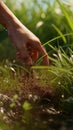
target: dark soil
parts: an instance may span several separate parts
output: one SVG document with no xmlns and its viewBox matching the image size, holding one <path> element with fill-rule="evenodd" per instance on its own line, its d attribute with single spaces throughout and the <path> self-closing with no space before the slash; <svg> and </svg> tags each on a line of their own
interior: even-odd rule
<svg viewBox="0 0 73 130">
<path fill-rule="evenodd" d="M 13 125 L 16 122 L 18 122 L 23 129 L 22 130 L 25 128 L 25 130 L 30 130 L 28 129 L 34 130 L 38 129 L 39 130 L 49 130 L 48 128 L 50 128 L 50 130 L 57 130 L 57 129 L 64 130 L 59 128 L 64 127 L 66 127 L 68 121 L 69 121 L 71 125 L 69 126 L 73 127 L 73 120 L 71 120 L 71 115 L 69 120 L 69 116 L 67 115 L 63 116 L 65 115 L 60 111 L 56 110 L 54 106 L 59 103 L 58 102 L 59 98 L 57 94 L 54 93 L 52 87 L 48 86 L 43 86 L 43 88 L 40 84 L 39 86 L 38 79 L 35 78 L 30 76 L 26 76 L 24 75 L 20 80 L 21 84 L 22 82 L 23 84 L 20 89 L 21 90 L 15 90 L 11 92 L 9 91 L 10 92 L 1 93 L 0 96 L 0 110 L 3 115 L 3 120 L 9 124 L 13 122 Z M 31 104 L 32 108 L 30 110 L 26 110 L 22 107 L 25 101 L 26 101 Z M 57 100 L 57 104 L 56 102 Z"/>
</svg>

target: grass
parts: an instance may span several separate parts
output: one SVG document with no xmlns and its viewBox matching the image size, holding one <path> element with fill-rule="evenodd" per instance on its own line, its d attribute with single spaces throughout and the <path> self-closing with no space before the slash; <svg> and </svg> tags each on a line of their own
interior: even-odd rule
<svg viewBox="0 0 73 130">
<path fill-rule="evenodd" d="M 44 69 L 43 76 L 42 76 L 43 78 L 45 74 L 45 80 L 46 78 L 45 72 L 49 75 L 47 76 L 48 78 L 48 82 L 52 84 L 52 86 L 57 87 L 59 82 L 60 85 L 67 86 L 72 86 L 73 81 L 72 77 L 73 79 L 73 66 L 72 68 L 73 64 L 73 58 L 72 60 L 73 52 L 73 51 L 69 49 L 69 54 L 67 55 L 64 50 L 60 47 L 59 48 L 55 48 L 54 47 L 55 52 L 56 53 L 51 54 L 54 56 L 52 57 L 49 56 L 49 60 L 50 59 L 52 63 L 51 66 L 45 67 L 47 66 L 34 66 L 31 68 L 42 70 Z M 49 79 L 50 76 L 50 81 Z M 49 47 L 52 47 L 53 48 L 52 46 Z"/>
<path fill-rule="evenodd" d="M 2 63 L 1 61 L 0 66 L 0 92 L 4 92 L 10 90 L 8 91 L 13 91 L 17 89 L 18 90 L 20 89 L 19 85 L 20 87 L 19 78 L 20 80 L 19 76 L 20 78 L 19 71 L 18 69 L 16 73 L 16 71 L 14 67 L 13 68 L 12 63 L 7 60 L 6 61 Z"/>
<path fill-rule="evenodd" d="M 44 42 L 43 46 L 48 48 L 47 51 L 49 55 L 50 56 L 48 56 L 51 62 L 50 66 L 41 66 L 40 64 L 43 58 L 44 57 L 42 57 L 36 61 L 36 66 L 32 66 L 31 70 L 32 69 L 34 69 L 34 77 L 39 85 L 43 88 L 43 87 L 46 89 L 45 85 L 46 86 L 51 86 L 53 90 L 53 91 L 56 95 L 56 99 L 54 105 L 56 104 L 57 111 L 58 110 L 63 111 L 69 113 L 73 113 L 72 110 L 73 108 L 70 106 L 73 106 L 73 36 L 73 25 L 72 16 L 73 12 L 71 12 L 70 8 L 65 8 L 66 5 L 65 5 L 58 0 L 57 0 L 57 3 L 54 3 L 53 7 L 48 4 L 49 5 L 49 9 L 47 5 L 45 11 L 44 11 L 42 7 L 36 0 L 36 10 L 37 8 L 39 13 L 37 13 L 34 6 L 31 11 L 25 6 L 27 8 L 24 8 L 23 3 L 22 1 L 21 5 L 21 9 L 22 17 L 20 17 L 20 13 L 18 10 L 14 10 L 15 14 L 17 14 L 18 18 L 21 18 L 21 20 L 23 23 L 25 18 L 25 25 L 35 33 L 36 33 L 39 38 L 40 38 L 42 42 Z M 28 82 L 24 76 L 24 74 L 29 73 L 30 76 L 30 74 L 29 70 L 23 66 L 9 61 L 10 60 L 6 60 L 6 61 L 0 63 L 0 93 L 5 93 L 11 92 L 9 93 L 15 92 L 15 93 L 14 97 L 16 95 L 16 91 L 17 89 L 20 93 L 23 85 L 25 93 L 27 94 L 28 88 L 31 82 L 30 77 L 28 77 Z M 33 125 L 33 119 L 32 121 L 31 118 L 32 117 L 30 112 L 29 111 L 24 113 L 24 124 L 27 119 L 26 125 L 28 130 L 30 127 L 30 125 L 28 125 L 28 121 L 29 119 L 29 124 L 32 124 L 31 128 L 33 129 L 36 127 L 34 126 Z M 13 47 L 9 47 L 9 45 L 8 40 L 4 39 L 6 40 L 6 44 L 4 49 L 2 44 L 0 44 L 0 48 L 2 49 L 1 56 L 3 51 L 4 52 L 4 56 L 6 56 L 6 52 L 8 50 L 12 48 Z M 29 109 L 33 108 L 31 104 L 27 101 L 26 100 L 22 106 L 24 109 L 24 111 L 31 110 Z M 1 128 L 3 130 L 9 129 L 9 127 L 2 123 L 2 117 L 0 114 Z M 6 32 L 1 30 L 2 37 L 0 40 L 0 42 L 2 42 L 4 38 L 3 39 L 4 34 L 6 39 L 7 36 L 7 34 Z M 61 14 L 59 14 L 55 13 L 55 9 L 59 6 L 60 6 Z M 24 128 L 20 128 L 19 124 L 16 122 L 13 130 L 18 129 L 22 129 Z M 37 28 L 36 27 L 37 23 L 41 21 L 43 21 L 43 25 Z M 26 15 L 23 20 L 24 12 L 30 16 L 32 17 L 26 18 L 27 15 Z M 33 101 L 35 100 L 35 96 L 31 97 L 33 95 L 29 95 Z M 15 106 L 15 104 L 11 104 L 11 108 Z M 37 122 L 38 124 L 42 124 L 41 122 L 39 123 L 39 121 L 37 118 Z M 10 4 L 12 3 L 9 3 L 11 8 L 14 7 Z M 48 1 L 44 3 L 46 6 Z M 13 53 L 11 51 L 11 58 Z M 24 84 L 25 80 L 27 85 Z M 34 3 L 30 6 L 32 7 L 34 4 Z M 19 98 L 18 96 L 17 94 L 17 98 Z M 22 97 L 24 96 L 26 95 L 22 95 Z M 33 111 L 36 111 L 36 109 L 34 108 L 35 110 Z M 36 107 L 38 107 L 39 110 L 39 106 Z M 41 125 L 37 126 L 40 127 L 40 126 Z M 40 15 L 43 14 L 42 16 Z M 37 19 L 34 18 L 36 17 Z M 47 42 L 44 41 L 49 41 Z M 58 2 L 58 6 L 57 5 Z M 63 22 L 63 26 L 62 24 Z M 39 33 L 39 37 L 38 35 Z M 6 49 L 7 49 L 6 51 L 5 50 Z M 58 99 L 58 103 L 57 101 Z M 37 101 L 36 104 L 37 105 Z"/>
<path fill-rule="evenodd" d="M 47 66 L 33 66 L 34 69 L 39 71 L 41 73 L 37 74 L 40 80 L 39 79 L 39 83 L 43 86 L 41 87 L 48 85 L 46 86 L 51 86 L 53 90 L 54 94 L 55 93 L 57 100 L 54 101 L 56 109 L 57 109 L 64 112 L 65 113 L 70 113 L 70 114 L 72 113 L 73 99 L 73 49 L 72 51 L 69 47 L 68 50 L 68 54 L 62 49 L 63 48 L 59 46 L 58 48 L 54 48 L 54 47 L 50 45 L 51 48 L 54 49 L 54 53 L 53 53 L 51 58 L 49 55 L 49 58 L 51 61 L 52 62 L 50 66 L 46 67 Z"/>
</svg>

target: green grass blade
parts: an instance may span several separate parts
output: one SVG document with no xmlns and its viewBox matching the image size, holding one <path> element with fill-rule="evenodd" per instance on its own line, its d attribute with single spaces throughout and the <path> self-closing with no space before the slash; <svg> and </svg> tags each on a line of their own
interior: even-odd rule
<svg viewBox="0 0 73 130">
<path fill-rule="evenodd" d="M 66 18 L 69 25 L 72 31 L 73 31 L 73 23 L 68 12 L 67 13 L 67 9 L 63 6 L 65 5 L 61 4 L 62 3 L 58 0 L 57 1 L 59 4 L 61 9 L 65 16 L 65 18 Z"/>
<path fill-rule="evenodd" d="M 61 36 L 63 35 L 64 38 L 66 36 L 73 35 L 73 33 L 66 33 L 68 34 L 63 34 L 61 35 L 54 38 L 43 44 L 43 46 L 50 45 L 48 46 L 52 48 L 52 50 L 57 51 L 57 49 L 50 44 L 52 42 L 63 37 Z M 43 56 L 39 58 L 36 63 L 41 63 L 43 59 Z"/>
<path fill-rule="evenodd" d="M 49 66 L 32 66 L 32 69 L 49 69 Z"/>
<path fill-rule="evenodd" d="M 63 37 L 62 36 L 59 36 L 55 37 L 42 45 L 45 46 L 49 44 L 54 41 L 59 39 Z M 66 33 L 68 34 L 63 34 L 63 36 L 68 36 L 73 35 L 73 33 Z"/>
<path fill-rule="evenodd" d="M 58 33 L 61 37 L 64 42 L 65 43 L 66 43 L 66 39 L 62 32 L 60 30 L 56 25 L 52 24 L 53 27 Z"/>
</svg>

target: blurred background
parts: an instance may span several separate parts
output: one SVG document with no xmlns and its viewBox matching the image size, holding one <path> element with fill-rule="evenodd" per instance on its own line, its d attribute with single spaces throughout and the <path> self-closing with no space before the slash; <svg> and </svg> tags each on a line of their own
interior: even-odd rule
<svg viewBox="0 0 73 130">
<path fill-rule="evenodd" d="M 53 40 L 49 43 L 55 47 L 60 45 L 61 46 L 67 51 L 67 49 L 68 47 L 72 49 L 73 49 L 73 35 L 67 35 L 66 37 L 63 35 L 73 33 L 73 1 L 71 0 L 36 0 L 3 0 L 10 9 L 24 25 L 36 35 L 40 39 L 42 44 L 43 44 L 51 40 Z M 15 59 L 16 51 L 14 47 L 13 46 L 10 41 L 6 30 L 0 25 L 0 60 L 8 59 L 12 59 L 11 60 Z M 47 53 L 48 51 L 50 55 L 52 51 L 47 45 L 46 45 Z M 54 40 L 51 39 L 53 39 L 59 36 L 62 38 L 58 38 Z"/>
</svg>

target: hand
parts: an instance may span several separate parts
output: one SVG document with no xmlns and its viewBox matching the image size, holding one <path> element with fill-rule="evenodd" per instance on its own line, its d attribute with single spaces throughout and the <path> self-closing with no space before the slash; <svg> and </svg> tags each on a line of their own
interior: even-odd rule
<svg viewBox="0 0 73 130">
<path fill-rule="evenodd" d="M 43 57 L 43 61 L 44 65 L 49 65 L 48 55 L 46 51 L 41 44 L 40 40 L 30 31 L 22 24 L 10 10 L 1 0 L 0 5 L 0 22 L 7 30 L 10 38 L 12 42 L 18 51 L 18 57 L 22 59 L 25 64 L 26 65 L 31 66 L 34 62 L 39 56 L 39 55 Z"/>
<path fill-rule="evenodd" d="M 19 21 L 18 23 L 10 25 L 7 29 L 8 31 L 9 36 L 12 42 L 18 51 L 18 58 L 21 58 L 25 64 L 26 65 L 31 66 L 34 62 L 39 56 L 39 55 L 43 57 L 43 61 L 44 65 L 49 65 L 49 61 L 47 52 L 46 51 L 42 45 L 41 44 L 40 40 L 30 31 L 21 23 Z"/>
</svg>

